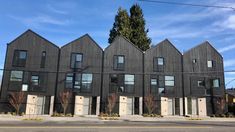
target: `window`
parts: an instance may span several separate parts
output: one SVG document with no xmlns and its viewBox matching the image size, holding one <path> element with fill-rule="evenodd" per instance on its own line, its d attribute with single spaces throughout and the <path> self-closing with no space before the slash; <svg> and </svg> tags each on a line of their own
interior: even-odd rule
<svg viewBox="0 0 235 132">
<path fill-rule="evenodd" d="M 197 63 L 197 60 L 195 59 L 193 59 L 192 63 L 193 61 L 193 64 Z"/>
<path fill-rule="evenodd" d="M 165 93 L 165 89 L 163 88 L 158 88 L 158 93 L 161 94 Z"/>
<path fill-rule="evenodd" d="M 156 78 L 152 78 L 151 81 L 151 88 L 150 92 L 153 93 L 157 93 L 157 79 Z"/>
<path fill-rule="evenodd" d="M 22 81 L 23 75 L 23 71 L 11 71 L 10 81 L 20 81 L 18 82 Z"/>
<path fill-rule="evenodd" d="M 26 63 L 27 53 L 26 51 L 19 50 L 15 50 L 14 53 L 13 62 L 13 66 L 20 67 L 24 67 Z"/>
<path fill-rule="evenodd" d="M 219 80 L 220 79 L 214 79 L 213 82 L 213 87 L 217 88 L 220 87 Z"/>
<path fill-rule="evenodd" d="M 26 84 L 22 84 L 22 91 L 28 91 L 28 85 Z"/>
<path fill-rule="evenodd" d="M 83 55 L 79 53 L 72 53 L 71 58 L 71 68 L 82 68 L 82 63 Z"/>
<path fill-rule="evenodd" d="M 174 76 L 165 76 L 165 86 L 174 86 Z"/>
<path fill-rule="evenodd" d="M 212 68 L 213 66 L 213 61 L 209 60 L 211 61 L 207 61 L 207 66 L 208 68 Z"/>
<path fill-rule="evenodd" d="M 35 86 L 38 86 L 39 84 L 39 76 L 35 75 L 32 75 L 31 78 L 31 84 Z"/>
<path fill-rule="evenodd" d="M 132 93 L 134 90 L 134 75 L 132 75 L 126 74 L 124 78 L 125 90 L 125 92 L 130 93 Z"/>
<path fill-rule="evenodd" d="M 120 92 L 124 92 L 124 83 L 123 85 L 124 75 L 122 74 L 111 74 L 110 77 L 110 91 L 108 92 L 113 93 Z"/>
<path fill-rule="evenodd" d="M 159 71 L 157 72 L 163 71 L 164 63 L 164 58 L 162 57 L 154 57 L 154 58 L 153 62 L 154 60 L 153 65 L 154 71 Z"/>
<path fill-rule="evenodd" d="M 124 70 L 125 58 L 123 55 L 114 55 L 114 69 L 117 70 Z"/>
<path fill-rule="evenodd" d="M 79 92 L 81 89 L 81 74 L 76 74 L 75 76 L 74 89 L 78 90 Z"/>
<path fill-rule="evenodd" d="M 73 88 L 73 74 L 72 73 L 68 73 L 66 76 L 66 80 L 65 83 L 66 81 L 66 86 L 64 87 L 69 88 Z"/>
<path fill-rule="evenodd" d="M 164 65 L 164 59 L 162 57 L 158 57 L 160 58 L 157 58 L 157 64 L 160 65 Z"/>
<path fill-rule="evenodd" d="M 203 80 L 199 80 L 198 82 L 197 80 L 197 86 L 200 87 L 204 87 L 205 86 L 205 82 Z"/>
<path fill-rule="evenodd" d="M 82 92 L 90 92 L 91 90 L 92 76 L 92 74 L 82 74 Z"/>
<path fill-rule="evenodd" d="M 40 66 L 41 68 L 45 68 L 46 56 L 46 51 L 43 51 L 42 54 L 41 58 L 41 62 Z"/>
</svg>

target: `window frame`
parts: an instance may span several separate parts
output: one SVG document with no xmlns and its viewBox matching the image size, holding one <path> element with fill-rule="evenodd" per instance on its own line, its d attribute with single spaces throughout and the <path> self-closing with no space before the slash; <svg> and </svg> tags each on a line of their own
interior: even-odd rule
<svg viewBox="0 0 235 132">
<path fill-rule="evenodd" d="M 205 80 L 197 80 L 197 87 L 205 87 Z M 199 85 L 200 83 L 199 82 L 203 83 L 203 85 Z"/>
<path fill-rule="evenodd" d="M 114 55 L 113 58 L 113 69 L 115 70 L 124 71 L 125 69 L 125 56 L 123 55 Z M 123 57 L 123 63 L 119 63 L 118 60 L 119 62 L 119 57 Z M 122 64 L 123 66 L 124 67 L 120 67 L 119 64 Z M 118 62 L 115 62 L 116 61 Z M 115 66 L 115 64 L 116 64 L 116 65 Z"/>
<path fill-rule="evenodd" d="M 165 86 L 168 87 L 174 87 L 175 85 L 175 76 L 171 75 L 165 75 L 164 78 Z M 173 85 L 167 85 L 166 81 L 167 82 L 168 81 L 169 83 L 169 81 L 172 82 L 173 81 Z M 174 80 L 168 80 L 165 78 L 168 77 L 173 77 Z"/>
<path fill-rule="evenodd" d="M 133 74 L 124 74 L 124 92 L 127 93 L 134 93 L 135 89 L 135 75 Z M 133 76 L 133 81 L 126 81 L 126 76 Z M 132 90 L 130 91 L 131 92 L 127 91 L 127 88 L 128 86 L 132 86 Z M 126 84 L 126 82 L 133 82 L 133 84 Z"/>
<path fill-rule="evenodd" d="M 40 68 L 45 68 L 46 62 L 46 58 L 47 54 L 46 51 L 42 51 L 41 58 Z M 44 53 L 45 55 L 46 56 L 43 55 Z"/>
<path fill-rule="evenodd" d="M 164 70 L 165 62 L 165 58 L 163 57 L 153 57 L 153 71 L 158 72 L 163 72 Z M 162 59 L 163 64 L 161 65 L 159 65 L 159 59 Z"/>
<path fill-rule="evenodd" d="M 18 70 L 11 70 L 10 75 L 10 82 L 22 82 L 24 77 L 24 71 Z M 22 72 L 22 77 L 20 81 L 18 80 L 12 80 L 12 72 Z M 15 78 L 18 79 L 20 78 Z"/>
<path fill-rule="evenodd" d="M 214 78 L 216 79 L 212 79 L 212 87 L 215 88 L 219 88 L 221 84 L 220 83 L 220 79 L 218 78 Z M 215 86 L 214 83 L 216 82 L 213 82 L 217 80 L 218 82 L 217 81 L 218 85 L 219 86 Z"/>
<path fill-rule="evenodd" d="M 28 54 L 27 50 L 21 50 L 15 49 L 17 50 L 14 50 L 12 62 L 12 66 L 15 67 L 25 67 L 25 66 L 27 62 Z M 26 53 L 25 58 L 25 59 L 20 58 L 20 52 L 25 52 Z M 24 60 L 24 64 L 20 65 L 20 61 L 23 60 Z M 19 56 L 17 56 L 17 51 L 18 53 Z"/>
<path fill-rule="evenodd" d="M 83 53 L 80 53 L 72 52 L 70 58 L 70 68 L 73 69 L 81 69 L 82 68 L 83 58 L 84 60 L 83 56 Z M 81 55 L 81 61 L 76 61 L 76 57 L 78 57 L 76 55 Z M 81 63 L 81 67 L 78 66 L 77 68 L 76 66 L 76 63 L 80 62 Z M 74 64 L 75 66 L 72 66 L 73 62 L 73 55 L 75 55 L 74 59 Z"/>
<path fill-rule="evenodd" d="M 207 68 L 213 68 L 214 67 L 213 60 L 207 60 Z M 211 66 L 209 65 L 211 62 Z M 210 62 L 210 63 L 209 64 L 209 62 Z"/>
<path fill-rule="evenodd" d="M 38 75 L 32 74 L 30 80 L 32 86 L 40 86 L 40 76 Z M 37 80 L 37 85 L 35 85 L 33 81 L 36 80 Z M 37 79 L 32 79 L 33 76 L 37 77 Z"/>
</svg>

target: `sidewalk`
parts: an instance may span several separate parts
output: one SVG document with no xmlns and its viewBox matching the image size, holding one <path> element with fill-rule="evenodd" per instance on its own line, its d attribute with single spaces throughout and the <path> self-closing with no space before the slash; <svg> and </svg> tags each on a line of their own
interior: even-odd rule
<svg viewBox="0 0 235 132">
<path fill-rule="evenodd" d="M 119 122 L 123 121 L 136 122 L 153 122 L 160 121 L 158 122 L 173 121 L 212 121 L 223 122 L 227 121 L 231 122 L 235 122 L 235 118 L 212 118 L 208 117 L 200 118 L 194 117 L 194 118 L 179 116 L 167 116 L 160 118 L 148 117 L 144 117 L 136 115 L 131 115 L 133 116 L 123 116 L 119 117 L 119 120 L 113 120 L 113 122 L 117 121 Z M 22 121 L 25 119 L 39 118 L 46 122 L 46 121 L 50 122 L 50 121 L 54 122 L 61 121 L 71 122 L 75 121 L 82 122 L 100 122 L 100 123 L 109 121 L 111 120 L 100 120 L 99 117 L 95 116 L 84 116 L 66 117 L 52 117 L 48 115 L 42 115 L 38 116 L 36 115 L 32 116 L 27 115 L 23 116 L 2 115 L 0 115 L 0 122 L 18 121 Z M 200 119 L 201 120 L 196 120 L 196 119 Z"/>
</svg>

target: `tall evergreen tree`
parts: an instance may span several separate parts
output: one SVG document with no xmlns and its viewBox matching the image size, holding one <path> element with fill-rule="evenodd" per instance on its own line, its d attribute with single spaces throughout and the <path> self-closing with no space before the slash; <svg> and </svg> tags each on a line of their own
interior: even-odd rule
<svg viewBox="0 0 235 132">
<path fill-rule="evenodd" d="M 131 32 L 130 41 L 134 44 L 138 46 L 141 50 L 145 51 L 150 48 L 151 39 L 148 37 L 147 36 L 148 30 L 149 29 L 145 30 L 145 22 L 144 17 L 142 11 L 142 10 L 138 4 L 134 4 L 130 9 L 130 22 Z"/>
<path fill-rule="evenodd" d="M 128 39 L 130 39 L 130 35 L 131 31 L 130 26 L 130 21 L 129 16 L 127 10 L 119 8 L 116 16 L 115 17 L 115 21 L 113 25 L 113 27 L 110 31 L 108 42 L 111 44 L 116 36 L 121 35 L 127 38 Z"/>
</svg>

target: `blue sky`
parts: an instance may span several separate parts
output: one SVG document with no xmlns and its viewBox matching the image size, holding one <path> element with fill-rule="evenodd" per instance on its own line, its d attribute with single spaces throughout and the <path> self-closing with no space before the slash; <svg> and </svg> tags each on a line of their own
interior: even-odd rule
<svg viewBox="0 0 235 132">
<path fill-rule="evenodd" d="M 108 44 L 109 29 L 111 29 L 117 9 L 120 7 L 127 9 L 128 11 L 132 4 L 139 3 L 143 10 L 144 16 L 146 20 L 146 26 L 149 30 L 148 34 L 152 39 L 152 43 L 156 44 L 166 38 L 168 38 L 181 52 L 189 49 L 207 40 L 224 56 L 224 64 L 225 70 L 235 70 L 235 11 L 227 9 L 208 8 L 198 7 L 179 6 L 141 2 L 134 0 L 68 0 L 64 1 L 60 0 L 39 0 L 35 1 L 29 0 L 0 0 L 0 7 L 0 68 L 3 68 L 6 49 L 6 44 L 14 39 L 28 29 L 31 29 L 57 45 L 61 46 L 81 36 L 86 33 L 90 34 L 93 39 L 102 47 L 105 48 Z M 205 4 L 229 6 L 235 7 L 235 3 L 234 0 L 196 0 L 197 4 Z M 235 73 L 225 73 L 226 81 L 227 82 L 235 78 Z M 192 0 L 167 0 L 171 1 L 189 3 L 196 3 Z M 235 82 L 228 84 L 228 87 L 235 87 Z"/>
</svg>

